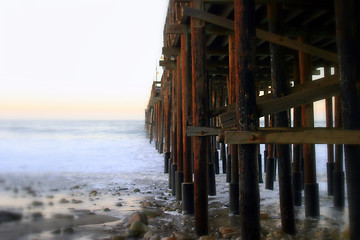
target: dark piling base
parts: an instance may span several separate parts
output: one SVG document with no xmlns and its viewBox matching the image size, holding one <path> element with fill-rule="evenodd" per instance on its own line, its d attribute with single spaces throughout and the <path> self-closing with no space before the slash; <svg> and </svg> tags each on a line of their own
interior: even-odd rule
<svg viewBox="0 0 360 240">
<path fill-rule="evenodd" d="M 211 196 L 215 196 L 216 194 L 216 189 L 215 172 L 215 167 L 213 163 L 209 163 L 211 164 L 208 164 L 208 195 Z"/>
<path fill-rule="evenodd" d="M 215 170 L 215 174 L 219 174 L 219 155 L 218 151 L 215 151 L 214 154 L 214 158 Z"/>
<path fill-rule="evenodd" d="M 274 188 L 274 172 L 275 162 L 274 158 L 268 158 L 266 163 L 267 165 L 266 179 L 265 186 L 266 189 L 273 190 Z"/>
<path fill-rule="evenodd" d="M 230 183 L 229 186 L 229 214 L 232 215 L 239 215 L 239 184 L 235 183 Z"/>
<path fill-rule="evenodd" d="M 170 152 L 166 152 L 164 155 L 164 173 L 169 173 L 169 164 L 170 156 Z"/>
<path fill-rule="evenodd" d="M 302 172 L 293 172 L 293 187 L 294 205 L 297 206 L 301 206 L 302 204 Z"/>
<path fill-rule="evenodd" d="M 171 189 L 172 187 L 172 171 L 171 173 L 172 169 L 172 158 L 171 156 L 168 162 L 168 181 L 169 185 L 168 188 Z"/>
<path fill-rule="evenodd" d="M 182 199 L 182 190 L 183 176 L 183 172 L 176 171 L 175 176 L 175 191 L 176 201 L 181 201 Z"/>
<path fill-rule="evenodd" d="M 327 166 L 327 182 L 328 192 L 328 196 L 332 196 L 333 194 L 333 186 L 334 182 L 333 175 L 335 163 L 334 162 L 330 162 L 330 164 L 328 161 Z"/>
<path fill-rule="evenodd" d="M 222 164 L 222 168 L 224 175 L 226 172 L 226 147 L 224 143 L 221 143 L 221 149 L 220 149 Z"/>
<path fill-rule="evenodd" d="M 344 176 L 344 172 L 342 171 L 334 171 L 333 174 L 333 188 L 334 198 L 333 196 L 334 203 L 334 207 L 339 207 L 341 208 L 345 206 L 345 193 Z"/>
<path fill-rule="evenodd" d="M 163 153 L 163 144 L 161 141 L 159 144 L 159 152 L 160 154 Z"/>
<path fill-rule="evenodd" d="M 277 165 L 278 159 L 276 158 L 274 158 L 274 170 L 273 181 L 276 181 L 277 169 Z"/>
<path fill-rule="evenodd" d="M 231 156 L 232 155 L 228 154 L 226 164 L 226 182 L 229 183 L 231 182 Z"/>
<path fill-rule="evenodd" d="M 301 187 L 302 185 L 302 190 L 306 189 L 305 188 L 305 178 L 304 163 L 304 158 L 302 157 L 300 157 L 301 168 L 302 174 L 302 180 L 301 185 L 302 183 Z"/>
<path fill-rule="evenodd" d="M 175 196 L 176 192 L 176 183 L 175 174 L 177 170 L 177 164 L 172 164 L 171 167 L 171 183 L 172 195 Z"/>
<path fill-rule="evenodd" d="M 263 183 L 262 170 L 262 158 L 261 154 L 258 154 L 258 160 L 259 174 L 259 183 Z"/>
<path fill-rule="evenodd" d="M 193 215 L 194 213 L 194 183 L 182 183 L 182 211 L 184 215 Z"/>
<path fill-rule="evenodd" d="M 266 170 L 267 165 L 268 151 L 269 150 L 264 150 L 264 173 L 266 173 L 266 172 L 267 168 Z"/>
<path fill-rule="evenodd" d="M 159 146 L 157 141 L 155 141 L 155 149 L 158 150 L 159 148 Z"/>
<path fill-rule="evenodd" d="M 305 184 L 305 217 L 318 217 L 320 216 L 319 199 L 319 192 L 318 183 L 314 183 L 310 184 Z"/>
</svg>

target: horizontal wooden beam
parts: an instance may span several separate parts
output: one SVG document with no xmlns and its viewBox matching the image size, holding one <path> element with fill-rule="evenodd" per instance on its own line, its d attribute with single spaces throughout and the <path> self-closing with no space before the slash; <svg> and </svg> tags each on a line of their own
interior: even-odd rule
<svg viewBox="0 0 360 240">
<path fill-rule="evenodd" d="M 313 129 L 298 129 L 278 130 L 270 131 L 272 130 L 262 131 L 225 131 L 225 143 L 230 144 L 360 144 L 360 130 L 345 130 L 339 129 L 317 128 Z"/>
<path fill-rule="evenodd" d="M 176 56 L 180 55 L 180 48 L 170 47 L 163 47 L 162 50 L 162 54 L 166 55 L 167 56 Z"/>
<path fill-rule="evenodd" d="M 169 34 L 181 34 L 186 33 L 187 29 L 187 25 L 183 24 L 166 24 L 166 33 Z"/>
<path fill-rule="evenodd" d="M 159 62 L 159 66 L 164 67 L 168 69 L 175 70 L 176 68 L 176 61 L 172 60 L 160 60 Z"/>
<path fill-rule="evenodd" d="M 316 56 L 335 63 L 339 63 L 338 62 L 337 54 L 306 44 L 290 39 L 286 37 L 262 30 L 257 28 L 256 31 L 256 36 L 260 39 L 285 47 L 306 53 L 311 55 Z M 183 9 L 183 14 L 188 16 L 197 18 L 204 21 L 229 29 L 233 31 L 235 30 L 234 21 L 212 14 L 193 8 L 188 7 L 184 6 Z"/>
<path fill-rule="evenodd" d="M 202 127 L 200 127 L 188 126 L 186 130 L 186 135 L 189 136 L 217 136 L 220 134 L 221 128 Z"/>
<path fill-rule="evenodd" d="M 260 117 L 276 113 L 300 106 L 304 104 L 310 103 L 330 97 L 334 96 L 340 92 L 340 84 L 338 75 L 332 75 L 334 76 L 329 76 L 316 81 L 306 84 L 290 89 L 289 94 L 283 97 L 275 98 L 271 95 L 262 96 L 256 98 L 257 106 L 257 111 L 258 117 Z M 216 114 L 221 113 L 220 117 L 220 121 L 223 128 L 230 128 L 234 126 L 236 121 L 235 107 L 234 103 L 224 108 L 217 109 L 213 112 L 211 116 L 216 116 Z"/>
</svg>

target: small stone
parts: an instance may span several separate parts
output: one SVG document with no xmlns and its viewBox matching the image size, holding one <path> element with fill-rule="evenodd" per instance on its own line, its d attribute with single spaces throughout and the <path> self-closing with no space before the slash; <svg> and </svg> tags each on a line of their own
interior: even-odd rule
<svg viewBox="0 0 360 240">
<path fill-rule="evenodd" d="M 144 240 L 150 240 L 153 235 L 154 235 L 153 231 L 149 231 L 145 233 L 143 237 Z"/>
<path fill-rule="evenodd" d="M 140 189 L 137 188 L 132 191 L 136 193 L 141 191 L 140 190 Z"/>
<path fill-rule="evenodd" d="M 118 235 L 114 236 L 112 236 L 111 240 L 126 240 L 126 236 Z"/>
<path fill-rule="evenodd" d="M 59 202 L 62 204 L 70 203 L 69 202 L 69 200 L 63 199 L 62 198 Z"/>
<path fill-rule="evenodd" d="M 72 187 L 71 186 L 70 190 L 79 189 L 81 187 L 78 185 L 76 185 Z"/>
<path fill-rule="evenodd" d="M 146 214 L 141 212 L 142 213 L 134 213 L 130 219 L 129 221 L 129 225 L 131 225 L 133 222 L 138 221 L 139 221 L 147 225 L 148 223 L 148 219 Z"/>
<path fill-rule="evenodd" d="M 61 232 L 61 230 L 60 229 L 56 229 L 50 232 L 53 234 L 60 234 Z"/>
<path fill-rule="evenodd" d="M 260 213 L 260 219 L 263 220 L 269 219 L 269 214 L 265 212 L 261 212 L 263 213 Z"/>
<path fill-rule="evenodd" d="M 33 201 L 32 204 L 32 206 L 37 207 L 43 206 L 44 205 L 43 202 L 39 201 Z"/>
<path fill-rule="evenodd" d="M 147 232 L 151 230 L 151 228 L 147 226 L 147 225 L 140 221 L 136 221 L 132 223 L 129 229 L 137 234 L 137 236 L 139 236 L 146 233 Z"/>
<path fill-rule="evenodd" d="M 215 240 L 218 238 L 214 236 L 210 236 L 209 235 L 205 236 L 200 237 L 200 239 L 198 240 Z"/>
<path fill-rule="evenodd" d="M 64 227 L 62 230 L 63 233 L 70 234 L 74 233 L 74 231 L 73 227 Z"/>
<path fill-rule="evenodd" d="M 90 192 L 89 195 L 92 196 L 97 196 L 98 192 L 94 190 Z"/>
<path fill-rule="evenodd" d="M 35 212 L 31 214 L 31 218 L 35 221 L 36 221 L 43 218 L 43 214 L 40 212 Z"/>
<path fill-rule="evenodd" d="M 341 234 L 340 238 L 343 239 L 350 239 L 350 228 L 348 227 L 347 226 Z"/>
<path fill-rule="evenodd" d="M 72 199 L 72 203 L 77 204 L 83 203 L 83 201 L 81 200 Z"/>
<path fill-rule="evenodd" d="M 121 202 L 119 202 L 115 205 L 118 207 L 119 207 L 123 206 Z"/>
<path fill-rule="evenodd" d="M 194 240 L 195 238 L 188 234 L 189 233 L 181 232 L 178 232 L 174 233 L 174 234 L 177 240 Z"/>
<path fill-rule="evenodd" d="M 230 238 L 238 233 L 235 229 L 230 228 L 222 226 L 222 227 L 219 228 L 219 232 L 222 234 L 223 238 L 227 238 L 226 239 Z"/>
<path fill-rule="evenodd" d="M 7 211 L 0 211 L 0 223 L 4 222 L 17 221 L 21 220 L 22 219 L 22 215 L 21 214 Z"/>
<path fill-rule="evenodd" d="M 152 240 L 161 240 L 160 236 L 156 234 L 154 235 L 149 239 Z"/>
<path fill-rule="evenodd" d="M 107 212 L 112 211 L 108 208 L 105 208 L 104 211 L 105 212 Z"/>
</svg>

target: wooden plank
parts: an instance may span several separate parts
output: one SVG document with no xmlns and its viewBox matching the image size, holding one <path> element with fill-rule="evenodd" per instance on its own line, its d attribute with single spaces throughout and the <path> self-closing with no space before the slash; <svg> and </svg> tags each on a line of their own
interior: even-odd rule
<svg viewBox="0 0 360 240">
<path fill-rule="evenodd" d="M 200 127 L 188 126 L 186 130 L 186 135 L 189 136 L 218 136 L 220 133 L 221 128 L 202 127 Z"/>
<path fill-rule="evenodd" d="M 167 56 L 175 56 L 180 55 L 180 48 L 168 47 L 163 47 L 162 49 L 162 53 Z"/>
<path fill-rule="evenodd" d="M 170 70 L 176 70 L 176 61 L 170 60 L 160 60 L 159 62 L 159 66 L 164 67 Z"/>
<path fill-rule="evenodd" d="M 340 89 L 340 83 L 338 79 L 338 75 L 332 75 L 334 76 L 329 76 L 317 81 L 313 81 L 310 83 L 302 85 L 293 88 L 289 91 L 289 95 L 283 97 L 277 98 L 273 98 L 272 95 L 257 97 L 257 111 L 258 117 L 260 117 L 272 114 L 296 107 L 298 107 L 303 104 L 310 103 L 330 97 L 335 95 L 339 93 Z M 223 128 L 229 128 L 235 125 L 236 118 L 235 113 L 235 105 L 230 105 L 224 108 L 218 109 L 212 113 L 212 117 L 221 112 L 220 119 Z"/>
<path fill-rule="evenodd" d="M 335 129 L 317 128 L 312 129 L 300 129 L 296 130 L 290 129 L 286 131 L 282 130 L 252 131 L 225 131 L 225 143 L 230 144 L 298 144 L 360 144 L 360 130 L 347 130 Z"/>
<path fill-rule="evenodd" d="M 337 54 L 309 45 L 310 44 L 301 43 L 295 40 L 290 39 L 284 36 L 282 36 L 262 30 L 257 28 L 256 33 L 257 38 L 286 47 L 292 49 L 306 53 L 311 55 L 316 56 L 335 63 L 339 63 L 338 62 Z M 183 14 L 189 16 L 194 17 L 207 22 L 229 29 L 234 31 L 234 21 L 212 14 L 192 8 L 188 7 L 183 7 Z"/>
<path fill-rule="evenodd" d="M 175 24 L 166 24 L 166 33 L 169 34 L 182 34 L 186 33 L 187 29 L 187 26 L 184 24 L 179 24 L 173 23 Z"/>
</svg>

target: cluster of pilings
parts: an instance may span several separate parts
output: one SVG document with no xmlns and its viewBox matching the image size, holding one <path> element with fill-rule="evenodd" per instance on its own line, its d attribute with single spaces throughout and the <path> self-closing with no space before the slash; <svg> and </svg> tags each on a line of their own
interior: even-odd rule
<svg viewBox="0 0 360 240">
<path fill-rule="evenodd" d="M 240 214 L 243 239 L 260 239 L 260 210 L 259 183 L 263 182 L 262 169 L 266 171 L 265 184 L 266 189 L 273 189 L 277 168 L 279 185 L 282 231 L 292 235 L 296 234 L 294 206 L 305 205 L 305 216 L 310 217 L 320 217 L 319 194 L 316 172 L 314 144 L 328 144 L 328 195 L 333 196 L 335 207 L 345 207 L 345 180 L 343 155 L 345 155 L 346 177 L 351 239 L 360 239 L 360 189 L 357 185 L 360 180 L 360 46 L 360 35 L 359 2 L 354 0 L 317 1 L 295 0 L 170 0 L 164 30 L 163 60 L 159 63 L 164 69 L 161 81 L 153 83 L 150 99 L 146 111 L 146 129 L 159 152 L 164 154 L 164 172 L 169 174 L 169 186 L 178 201 L 182 201 L 183 214 L 194 214 L 196 234 L 208 235 L 208 195 L 216 195 L 215 175 L 222 170 L 229 185 L 229 214 Z M 326 114 L 326 128 L 314 128 L 314 115 Z M 314 112 L 313 102 L 324 99 L 326 113 Z M 325 69 L 320 80 L 312 81 L 312 76 L 319 68 Z M 263 167 L 259 148 L 259 144 L 265 144 Z M 264 120 L 261 128 L 259 119 Z"/>
</svg>

